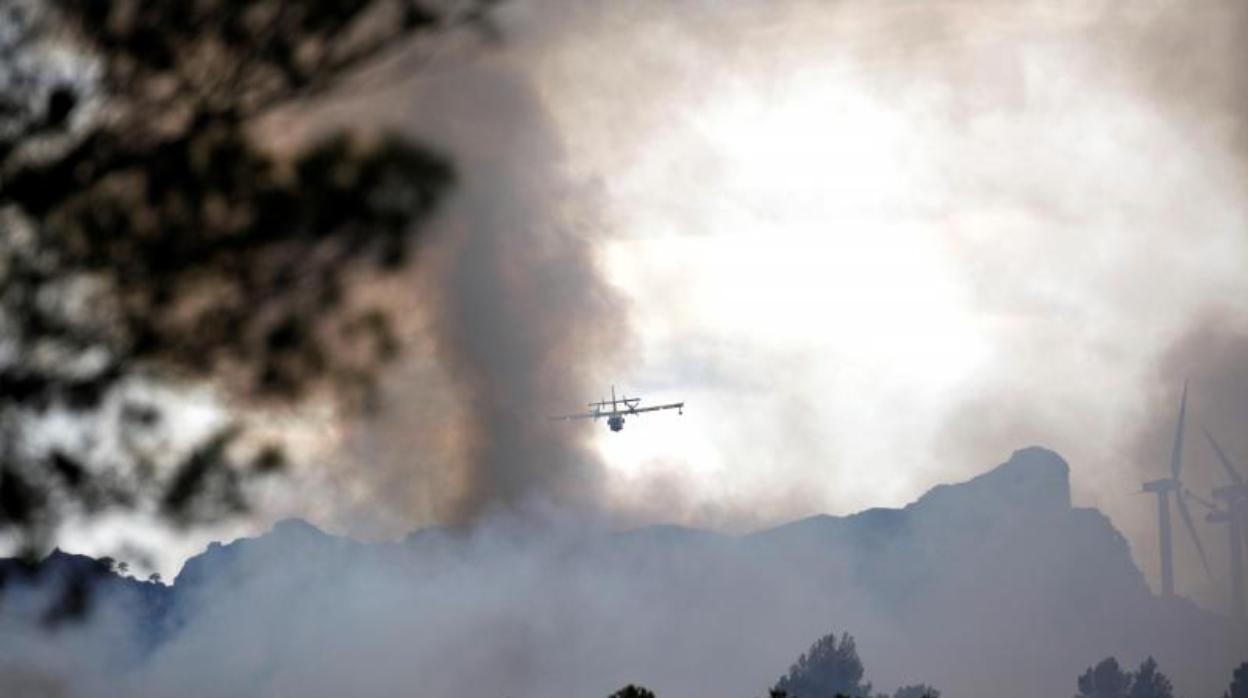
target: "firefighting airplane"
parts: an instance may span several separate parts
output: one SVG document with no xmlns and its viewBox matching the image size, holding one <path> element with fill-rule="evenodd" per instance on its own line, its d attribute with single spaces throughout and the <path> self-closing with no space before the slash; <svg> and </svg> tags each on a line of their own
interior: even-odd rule
<svg viewBox="0 0 1248 698">
<path fill-rule="evenodd" d="M 626 415 L 638 415 L 642 413 L 670 409 L 677 409 L 679 414 L 683 414 L 684 402 L 673 403 L 646 407 L 639 407 L 642 398 L 616 397 L 614 385 L 612 388 L 612 397 L 610 401 L 604 400 L 588 404 L 589 412 L 551 417 L 555 420 L 596 419 L 605 417 L 609 428 L 614 432 L 618 432 L 623 429 Z"/>
</svg>

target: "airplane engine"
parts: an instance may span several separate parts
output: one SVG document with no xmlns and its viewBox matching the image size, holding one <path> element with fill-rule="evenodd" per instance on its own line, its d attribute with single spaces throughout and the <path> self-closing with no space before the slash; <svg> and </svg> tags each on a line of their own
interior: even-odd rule
<svg viewBox="0 0 1248 698">
<path fill-rule="evenodd" d="M 616 415 L 608 418 L 608 425 L 613 432 L 618 432 L 622 430 L 624 426 L 624 417 Z"/>
</svg>

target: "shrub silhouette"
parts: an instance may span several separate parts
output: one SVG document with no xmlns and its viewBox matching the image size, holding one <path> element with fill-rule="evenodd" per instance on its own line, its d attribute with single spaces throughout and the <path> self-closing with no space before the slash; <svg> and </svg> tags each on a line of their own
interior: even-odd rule
<svg viewBox="0 0 1248 698">
<path fill-rule="evenodd" d="M 630 684 L 612 694 L 608 698 L 655 698 L 655 694 L 643 687 Z"/>
<path fill-rule="evenodd" d="M 1224 693 L 1223 698 L 1248 698 L 1248 662 L 1243 662 L 1233 671 L 1232 682 L 1228 690 Z"/>
<path fill-rule="evenodd" d="M 1157 662 L 1150 656 L 1140 666 L 1136 672 L 1123 671 L 1114 657 L 1110 657 L 1103 660 L 1080 675 L 1076 682 L 1078 690 L 1076 698 L 1173 698 L 1173 688 L 1168 678 L 1158 670 Z"/>
<path fill-rule="evenodd" d="M 808 651 L 802 654 L 786 675 L 778 681 L 773 690 L 794 698 L 830 698 L 837 695 L 842 695 L 852 698 L 871 695 L 871 683 L 861 683 L 864 673 L 863 666 L 857 655 L 853 638 L 845 632 L 838 643 L 835 634 L 828 634 L 817 640 Z"/>
</svg>

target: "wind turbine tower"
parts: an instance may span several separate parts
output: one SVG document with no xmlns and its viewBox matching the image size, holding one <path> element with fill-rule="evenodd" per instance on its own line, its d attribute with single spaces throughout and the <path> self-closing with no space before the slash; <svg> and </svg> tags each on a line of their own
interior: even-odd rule
<svg viewBox="0 0 1248 698">
<path fill-rule="evenodd" d="M 1185 381 L 1172 448 L 1170 464 L 1171 477 L 1144 483 L 1142 491 L 1157 494 L 1161 567 L 1162 595 L 1166 597 L 1174 597 L 1174 582 L 1170 506 L 1170 493 L 1176 493 L 1175 502 L 1185 526 L 1199 554 L 1207 573 L 1211 572 L 1184 497 L 1184 491 L 1180 477 L 1182 465 L 1182 448 L 1187 396 L 1187 385 Z"/>
<path fill-rule="evenodd" d="M 1231 462 L 1209 432 L 1205 431 L 1205 436 L 1231 480 L 1232 484 L 1213 489 L 1213 498 L 1223 503 L 1223 507 L 1207 514 L 1207 521 L 1228 524 L 1230 551 L 1231 600 L 1231 612 L 1233 617 L 1243 620 L 1248 617 L 1248 606 L 1245 597 L 1244 562 L 1244 528 L 1248 523 L 1248 484 Z"/>
<path fill-rule="evenodd" d="M 1142 491 L 1156 494 L 1158 506 L 1161 571 L 1162 595 L 1166 597 L 1174 596 L 1171 527 L 1169 495 L 1175 488 L 1173 480 L 1165 479 L 1144 483 Z"/>
</svg>

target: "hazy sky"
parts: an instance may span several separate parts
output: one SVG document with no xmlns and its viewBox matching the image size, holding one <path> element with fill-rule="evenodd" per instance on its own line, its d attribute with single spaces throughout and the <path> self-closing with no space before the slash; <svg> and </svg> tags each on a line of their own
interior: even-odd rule
<svg viewBox="0 0 1248 698">
<path fill-rule="evenodd" d="M 589 230 L 604 274 L 627 302 L 627 318 L 633 341 L 600 373 L 632 393 L 689 402 L 687 414 L 631 420 L 623 433 L 596 432 L 616 504 L 650 517 L 738 529 L 810 513 L 906 504 L 935 483 L 974 475 L 1033 442 L 1057 449 L 1071 462 L 1077 503 L 1104 509 L 1129 538 L 1142 567 L 1156 576 L 1154 501 L 1137 493 L 1141 480 L 1163 477 L 1181 382 L 1191 377 L 1193 424 L 1210 426 L 1240 459 L 1248 459 L 1248 209 L 1244 172 L 1244 10 L 1231 2 L 909 3 L 731 3 L 583 5 L 519 3 L 508 11 L 519 63 L 561 143 L 564 173 L 598 208 Z M 1198 432 L 1188 430 L 1189 487 L 1205 491 L 1222 478 Z M 1222 603 L 1200 576 L 1185 536 L 1178 543 L 1180 589 Z M 1225 531 L 1198 521 L 1215 566 L 1225 566 Z"/>
<path fill-rule="evenodd" d="M 449 517 L 451 493 L 469 487 L 460 463 L 493 446 L 465 447 L 481 414 L 568 412 L 616 387 L 655 400 L 684 399 L 688 410 L 631 420 L 619 435 L 589 422 L 560 425 L 583 433 L 601 471 L 582 482 L 621 523 L 670 521 L 741 531 L 814 513 L 906 504 L 935 483 L 970 478 L 1032 443 L 1054 448 L 1070 461 L 1076 504 L 1102 508 L 1129 539 L 1138 563 L 1156 581 L 1155 503 L 1137 493 L 1142 480 L 1164 477 L 1178 392 L 1190 376 L 1194 423 L 1212 428 L 1232 454 L 1248 464 L 1248 203 L 1245 174 L 1248 10 L 1234 0 L 1122 2 L 571 2 L 517 0 L 501 8 L 502 46 L 398 63 L 366 105 L 326 107 L 324 121 L 358 123 L 362 110 L 379 124 L 407 129 L 447 149 L 464 171 L 464 188 L 411 280 L 379 289 L 409 316 L 410 358 L 389 377 L 383 415 L 343 428 L 302 417 L 318 437 L 292 491 L 272 493 L 271 515 L 298 514 L 358 535 L 391 535 Z M 1177 529 L 1178 589 L 1220 608 L 1225 580 L 1225 531 L 1199 521 L 1220 584 L 1204 581 L 1185 536 Z M 490 349 L 535 371 L 496 390 L 456 390 L 483 380 L 456 362 L 462 348 Z M 489 338 L 450 343 L 450 307 L 472 314 L 496 311 L 504 329 Z M 1222 480 L 1201 436 L 1188 431 L 1188 485 L 1202 492 Z M 503 278 L 483 301 L 461 292 Z M 465 233 L 487 217 L 503 232 Z"/>
</svg>

